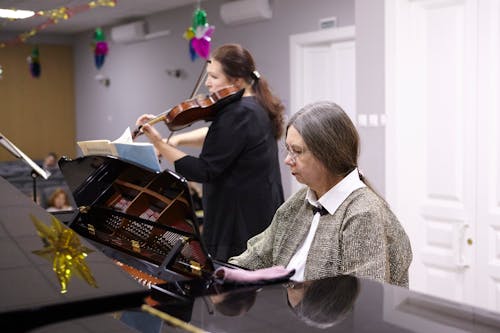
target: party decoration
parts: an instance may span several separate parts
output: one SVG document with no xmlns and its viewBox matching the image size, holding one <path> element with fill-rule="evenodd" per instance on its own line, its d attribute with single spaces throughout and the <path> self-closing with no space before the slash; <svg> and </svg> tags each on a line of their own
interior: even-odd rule
<svg viewBox="0 0 500 333">
<path fill-rule="evenodd" d="M 210 54 L 211 38 L 215 28 L 207 23 L 207 16 L 206 11 L 198 7 L 193 14 L 192 22 L 192 26 L 187 29 L 184 34 L 184 38 L 189 41 L 189 50 L 190 56 L 192 61 L 196 60 L 198 56 L 207 60 Z"/>
<path fill-rule="evenodd" d="M 97 288 L 97 284 L 85 260 L 86 256 L 93 251 L 81 245 L 80 240 L 76 233 L 72 230 L 66 227 L 56 218 L 52 215 L 52 225 L 48 226 L 31 214 L 30 216 L 44 245 L 44 249 L 32 251 L 33 253 L 53 262 L 52 263 L 53 270 L 56 274 L 61 287 L 61 293 L 66 293 L 68 289 L 68 284 L 74 272 L 75 272 L 85 281 L 90 285 Z"/>
<path fill-rule="evenodd" d="M 67 7 L 65 6 L 53 9 L 37 11 L 33 17 L 44 17 L 48 18 L 46 21 L 26 32 L 24 32 L 12 39 L 4 42 L 0 42 L 0 48 L 6 47 L 7 45 L 25 43 L 30 38 L 34 36 L 41 31 L 52 25 L 57 24 L 61 20 L 67 20 L 76 15 L 94 8 L 101 7 L 115 7 L 117 0 L 95 0 L 81 5 L 77 5 L 73 7 Z M 9 8 L 15 10 L 15 8 Z M 23 20 L 29 20 L 28 18 Z"/>
<path fill-rule="evenodd" d="M 105 35 L 101 28 L 96 28 L 94 34 L 94 38 L 93 45 L 95 65 L 97 69 L 100 69 L 104 63 L 106 56 L 108 52 L 108 45 L 106 41 L 105 40 Z"/>
<path fill-rule="evenodd" d="M 33 78 L 37 78 L 40 77 L 41 73 L 41 66 L 39 58 L 39 49 L 36 45 L 33 49 L 31 54 L 27 59 L 28 65 L 29 63 L 30 72 Z"/>
</svg>

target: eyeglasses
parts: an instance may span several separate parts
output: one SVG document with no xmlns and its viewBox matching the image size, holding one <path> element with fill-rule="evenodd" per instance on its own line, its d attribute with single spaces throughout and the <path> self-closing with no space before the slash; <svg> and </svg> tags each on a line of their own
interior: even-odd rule
<svg viewBox="0 0 500 333">
<path fill-rule="evenodd" d="M 307 152 L 307 149 L 298 147 L 291 147 L 286 144 L 283 144 L 283 151 L 287 153 L 286 154 L 285 158 L 290 156 L 290 160 L 292 163 L 296 163 L 297 159 L 299 159 L 303 154 Z"/>
</svg>

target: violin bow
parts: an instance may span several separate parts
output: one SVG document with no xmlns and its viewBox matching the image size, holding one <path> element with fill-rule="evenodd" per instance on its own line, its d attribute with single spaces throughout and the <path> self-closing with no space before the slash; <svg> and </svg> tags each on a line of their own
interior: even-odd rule
<svg viewBox="0 0 500 333">
<path fill-rule="evenodd" d="M 208 60 L 206 61 L 205 61 L 200 74 L 193 90 L 191 94 L 190 99 L 194 98 L 198 91 L 201 86 L 201 85 L 207 74 L 206 70 L 209 60 Z"/>
<path fill-rule="evenodd" d="M 205 61 L 201 72 L 195 85 L 194 89 L 191 94 L 190 99 L 194 98 L 198 91 L 207 74 L 206 70 L 208 62 L 208 61 L 209 60 Z M 167 145 L 168 143 L 174 132 L 175 131 L 171 131 L 169 134 L 169 135 L 166 140 Z"/>
</svg>

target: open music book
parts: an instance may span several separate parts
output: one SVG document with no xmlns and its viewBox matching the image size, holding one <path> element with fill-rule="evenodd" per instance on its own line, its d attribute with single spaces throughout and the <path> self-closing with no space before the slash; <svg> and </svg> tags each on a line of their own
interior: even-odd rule
<svg viewBox="0 0 500 333">
<path fill-rule="evenodd" d="M 127 128 L 123 134 L 117 139 L 113 141 L 105 140 L 97 140 L 79 141 L 77 143 L 85 156 L 90 155 L 108 155 L 115 156 L 148 168 L 152 170 L 160 172 L 161 170 L 160 164 L 154 147 L 151 143 L 133 142 L 130 128 Z"/>
</svg>

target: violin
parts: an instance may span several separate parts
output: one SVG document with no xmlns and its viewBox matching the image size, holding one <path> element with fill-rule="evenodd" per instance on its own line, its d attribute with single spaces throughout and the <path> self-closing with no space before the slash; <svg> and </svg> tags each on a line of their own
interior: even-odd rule
<svg viewBox="0 0 500 333">
<path fill-rule="evenodd" d="M 200 120 L 213 120 L 217 111 L 229 104 L 240 99 L 243 95 L 245 89 L 239 89 L 233 86 L 228 86 L 202 98 L 193 98 L 183 101 L 170 109 L 158 115 L 144 124 L 152 125 L 164 121 L 170 131 L 177 131 L 187 127 L 193 123 Z M 141 124 L 137 129 L 135 129 L 132 135 L 134 139 L 143 133 Z"/>
</svg>

